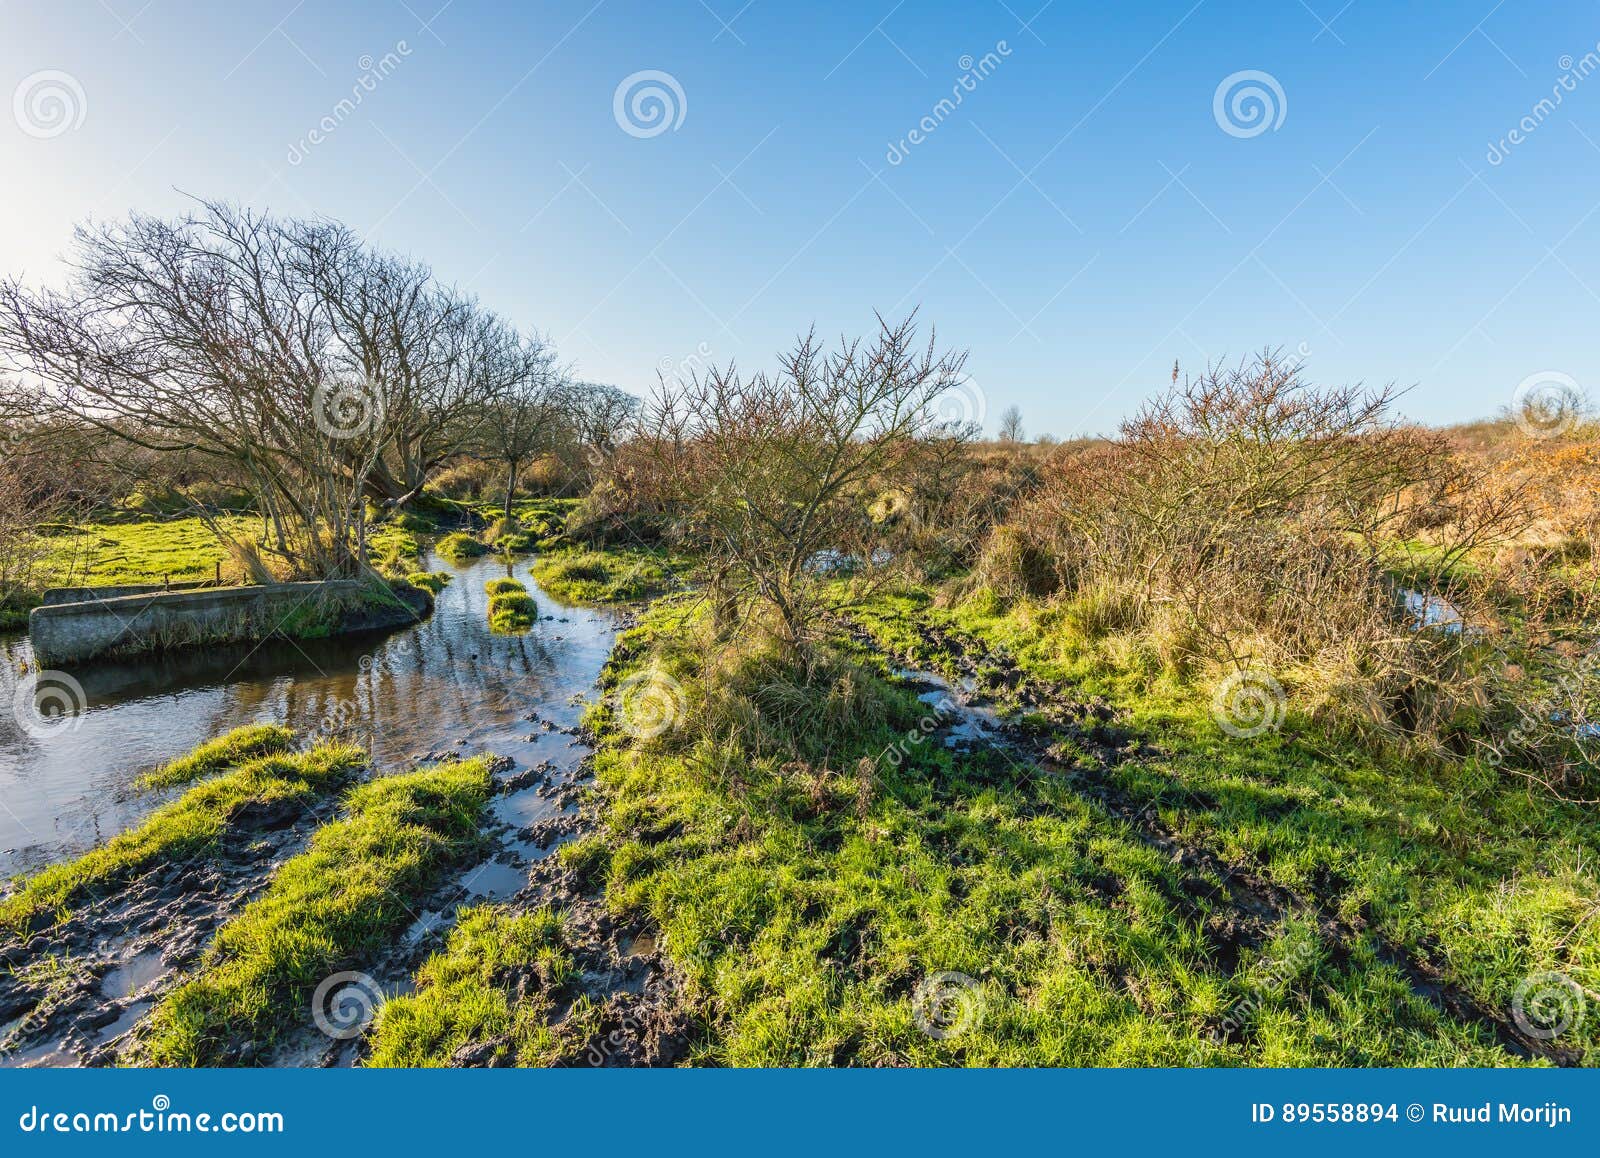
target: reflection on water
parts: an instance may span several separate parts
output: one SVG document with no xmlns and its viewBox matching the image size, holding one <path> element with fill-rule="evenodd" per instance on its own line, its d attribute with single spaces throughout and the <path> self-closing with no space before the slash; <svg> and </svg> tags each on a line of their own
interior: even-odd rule
<svg viewBox="0 0 1600 1158">
<path fill-rule="evenodd" d="M 426 623 L 394 634 L 199 650 L 130 662 L 91 665 L 70 672 L 82 685 L 87 707 L 72 723 L 33 735 L 19 727 L 9 708 L 17 671 L 31 657 L 25 640 L 0 641 L 9 681 L 0 713 L 0 874 L 29 871 L 80 852 L 137 822 L 167 797 L 132 792 L 134 778 L 213 736 L 245 723 L 280 721 L 307 735 L 321 732 L 354 739 L 368 746 L 380 771 L 395 771 L 428 752 L 494 750 L 527 765 L 546 758 L 557 738 L 539 730 L 532 721 L 576 725 L 582 706 L 567 702 L 590 691 L 611 647 L 615 626 L 607 613 L 556 605 L 526 572 L 526 565 L 487 559 L 460 566 L 435 558 L 428 567 L 449 571 L 456 578 L 439 594 L 435 613 Z M 523 580 L 540 603 L 541 620 L 523 637 L 490 634 L 484 581 L 510 573 Z"/>
</svg>

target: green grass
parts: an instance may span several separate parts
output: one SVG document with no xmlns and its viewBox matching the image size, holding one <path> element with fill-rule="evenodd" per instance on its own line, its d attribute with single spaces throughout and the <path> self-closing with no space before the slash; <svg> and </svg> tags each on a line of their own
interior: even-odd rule
<svg viewBox="0 0 1600 1158">
<path fill-rule="evenodd" d="M 560 498 L 521 498 L 513 501 L 512 516 L 520 526 L 520 530 L 530 536 L 532 547 L 542 551 L 553 549 L 563 544 L 567 518 L 581 500 Z M 479 517 L 491 524 L 503 518 L 503 504 L 485 500 L 474 504 L 472 508 Z"/>
<path fill-rule="evenodd" d="M 570 604 L 599 604 L 636 601 L 653 598 L 680 586 L 678 572 L 683 564 L 661 553 L 642 550 L 570 550 L 541 556 L 532 563 L 531 569 L 539 584 L 553 597 Z"/>
<path fill-rule="evenodd" d="M 439 540 L 435 547 L 436 554 L 455 562 L 466 562 L 489 553 L 490 548 L 478 539 L 463 532 L 455 532 Z"/>
<path fill-rule="evenodd" d="M 501 579 L 488 582 L 485 588 L 491 588 L 488 612 L 491 629 L 501 633 L 517 633 L 529 630 L 538 618 L 538 606 L 536 601 L 517 580 Z"/>
<path fill-rule="evenodd" d="M 122 522 L 97 522 L 74 527 L 46 528 L 50 550 L 43 565 L 47 586 L 74 585 L 100 586 L 212 580 L 220 563 L 226 575 L 229 568 L 227 554 L 220 542 L 197 516 L 161 519 L 143 518 Z M 245 516 L 222 516 L 220 522 L 231 533 L 247 539 L 259 533 L 260 520 Z"/>
<path fill-rule="evenodd" d="M 496 1041 L 495 1054 L 501 1061 L 526 1066 L 550 1065 L 559 1051 L 547 1024 L 553 997 L 574 970 L 563 938 L 561 917 L 546 908 L 516 915 L 491 905 L 463 910 L 444 950 L 431 956 L 416 975 L 416 994 L 394 998 L 382 1004 L 372 1030 L 372 1049 L 366 1065 L 377 1067 L 436 1067 L 448 1065 L 453 1054 L 466 1044 Z"/>
<path fill-rule="evenodd" d="M 441 571 L 434 572 L 412 572 L 405 577 L 406 581 L 413 586 L 426 591 L 435 596 L 439 595 L 443 588 L 454 578 L 450 573 Z"/>
<path fill-rule="evenodd" d="M 1156 758 L 1118 765 L 1109 772 L 1110 784 L 1189 843 L 1204 847 L 1353 921 L 1364 920 L 1415 958 L 1433 962 L 1449 980 L 1483 1006 L 1509 1016 L 1519 988 L 1543 973 L 1561 973 L 1592 994 L 1600 990 L 1600 929 L 1594 919 L 1600 888 L 1600 836 L 1587 809 L 1559 802 L 1479 760 L 1429 760 L 1399 753 L 1384 758 L 1319 728 L 1301 715 L 1291 687 L 1283 727 L 1254 738 L 1230 737 L 1213 718 L 1208 691 L 1134 664 L 1118 665 L 1096 641 L 1074 628 L 1074 607 L 1023 602 L 1007 608 L 976 598 L 947 611 L 930 606 L 925 592 L 886 599 L 868 620 L 880 638 L 917 650 L 916 623 L 937 622 L 990 649 L 1013 657 L 1026 674 L 1045 683 L 1105 697 L 1129 710 L 1128 729 L 1160 750 Z M 1588 1017 L 1554 1043 L 1600 1062 L 1600 1028 Z M 918 658 L 932 667 L 948 666 L 948 658 L 926 653 Z"/>
<path fill-rule="evenodd" d="M 1419 995 L 1367 939 L 1331 944 L 1312 920 L 1296 914 L 1234 937 L 1241 914 L 1208 871 L 1187 867 L 1104 807 L 1071 772 L 1046 773 L 990 748 L 962 756 L 919 738 L 931 709 L 856 661 L 835 655 L 811 686 L 748 642 L 718 655 L 676 609 L 657 606 L 618 651 L 625 658 L 609 676 L 617 695 L 592 719 L 604 737 L 597 763 L 609 837 L 575 846 L 569 857 L 604 877 L 614 906 L 649 911 L 713 1034 L 697 1061 L 733 1065 L 1515 1065 L 1484 1028 L 1459 1022 Z M 643 678 L 678 696 L 677 726 L 645 742 L 623 729 L 620 705 Z M 930 1036 L 917 1023 L 932 994 L 946 995 L 954 1032 Z M 1135 773 L 1152 795 L 1172 771 L 1160 767 Z M 1270 787 L 1257 783 L 1257 799 L 1277 812 Z"/>
<path fill-rule="evenodd" d="M 243 726 L 201 745 L 189 753 L 140 778 L 135 787 L 148 790 L 163 789 L 189 783 L 236 767 L 252 758 L 285 752 L 293 742 L 293 731 L 280 725 L 265 724 Z"/>
<path fill-rule="evenodd" d="M 441 880 L 446 868 L 477 847 L 480 818 L 492 787 L 489 761 L 482 757 L 372 781 L 353 790 L 345 799 L 345 817 L 315 833 L 306 851 L 283 865 L 266 893 L 220 929 L 198 975 L 168 996 L 151 1014 L 149 1034 L 143 1042 L 144 1060 L 156 1065 L 193 1066 L 219 1063 L 230 1043 L 253 1039 L 271 1044 L 287 1030 L 310 1022 L 310 1000 L 318 984 L 335 972 L 370 966 L 387 943 L 415 919 L 411 905 Z"/>
<path fill-rule="evenodd" d="M 515 592 L 526 593 L 527 587 L 520 581 L 510 577 L 499 577 L 485 582 L 484 589 L 487 594 L 492 597 L 505 593 L 511 593 Z"/>
<path fill-rule="evenodd" d="M 157 810 L 144 822 L 76 860 L 52 866 L 25 881 L 16 893 L 0 902 L 0 929 L 24 930 L 39 917 L 50 914 L 64 915 L 70 905 L 89 894 L 105 892 L 144 870 L 209 854 L 217 848 L 231 821 L 247 809 L 271 808 L 284 802 L 306 804 L 352 778 L 366 762 L 366 754 L 354 745 L 323 745 L 301 755 L 277 754 L 251 758 L 235 769 L 198 784 L 175 801 Z"/>
</svg>

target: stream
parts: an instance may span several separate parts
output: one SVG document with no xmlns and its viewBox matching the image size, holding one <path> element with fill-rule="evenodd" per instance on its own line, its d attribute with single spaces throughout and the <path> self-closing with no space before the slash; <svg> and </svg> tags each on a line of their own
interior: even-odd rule
<svg viewBox="0 0 1600 1158">
<path fill-rule="evenodd" d="M 0 878 L 71 858 L 137 824 L 172 795 L 134 791 L 134 779 L 210 738 L 250 722 L 283 722 L 301 733 L 351 739 L 367 747 L 377 773 L 400 771 L 426 757 L 464 756 L 490 749 L 524 768 L 550 762 L 562 771 L 575 768 L 587 751 L 573 731 L 613 644 L 618 620 L 610 612 L 558 605 L 528 574 L 527 562 L 485 558 L 459 566 L 434 556 L 426 566 L 452 574 L 427 622 L 389 634 L 215 648 L 88 666 L 70 672 L 83 691 L 69 720 L 50 719 L 50 728 L 25 731 L 10 708 L 17 674 L 32 657 L 26 638 L 0 639 L 0 669 L 9 681 L 0 721 Z M 526 635 L 495 635 L 488 630 L 485 580 L 509 575 L 522 580 L 539 602 L 541 618 Z M 535 820 L 547 801 L 518 795 L 499 801 L 499 818 L 520 826 Z M 501 881 L 478 881 L 486 893 Z"/>
</svg>

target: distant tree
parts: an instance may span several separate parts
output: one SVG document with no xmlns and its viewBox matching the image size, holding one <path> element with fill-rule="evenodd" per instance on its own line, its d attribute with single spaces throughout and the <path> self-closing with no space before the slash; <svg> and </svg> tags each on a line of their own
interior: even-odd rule
<svg viewBox="0 0 1600 1158">
<path fill-rule="evenodd" d="M 498 398 L 489 405 L 479 444 L 482 454 L 505 465 L 507 473 L 502 516 L 511 519 L 513 500 L 523 467 L 558 442 L 572 407 L 568 386 L 557 366 L 554 350 L 537 336 L 520 337 L 509 331 L 500 336 L 494 347 L 502 364 L 493 373 L 506 383 Z"/>
<path fill-rule="evenodd" d="M 594 382 L 579 381 L 570 383 L 566 391 L 571 419 L 580 442 L 592 457 L 605 458 L 611 454 L 629 429 L 637 423 L 642 407 L 642 399 L 613 385 Z"/>
<path fill-rule="evenodd" d="M 1011 405 L 1003 412 L 1000 422 L 999 437 L 1002 442 L 1020 442 L 1023 438 L 1024 433 L 1022 415 L 1020 410 L 1017 406 Z"/>
</svg>

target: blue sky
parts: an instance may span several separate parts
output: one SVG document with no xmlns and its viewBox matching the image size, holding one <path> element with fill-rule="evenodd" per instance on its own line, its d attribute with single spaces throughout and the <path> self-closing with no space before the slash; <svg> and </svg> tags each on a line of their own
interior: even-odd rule
<svg viewBox="0 0 1600 1158">
<path fill-rule="evenodd" d="M 1187 371 L 1269 345 L 1302 352 L 1314 379 L 1410 385 L 1406 413 L 1433 422 L 1494 413 L 1527 376 L 1559 371 L 1591 389 L 1600 379 L 1600 73 L 1578 76 L 1600 60 L 1600 4 L 1337 0 L 1083 4 L 1037 0 L 788 4 L 770 0 L 507 2 L 429 0 L 205 5 L 179 0 L 0 0 L 0 87 L 12 95 L 12 118 L 0 118 L 0 270 L 49 282 L 75 222 L 140 210 L 179 213 L 186 193 L 341 219 L 387 247 L 417 255 L 516 321 L 550 334 L 583 375 L 644 392 L 659 368 L 698 358 L 761 367 L 800 330 L 862 332 L 873 314 L 919 307 L 945 343 L 965 348 L 988 426 L 1016 403 L 1031 433 L 1102 432 L 1168 382 L 1175 358 Z M 671 76 L 672 127 L 618 123 L 613 100 L 623 79 L 648 69 Z M 1217 118 L 1214 99 L 1225 78 L 1247 70 L 1269 75 L 1273 128 Z M 392 62 L 353 108 L 337 108 L 388 53 Z M 926 116 L 936 126 L 891 163 L 887 154 Z M 1487 157 L 1527 117 L 1532 131 Z M 936 109 L 968 75 L 958 108 Z"/>
</svg>

